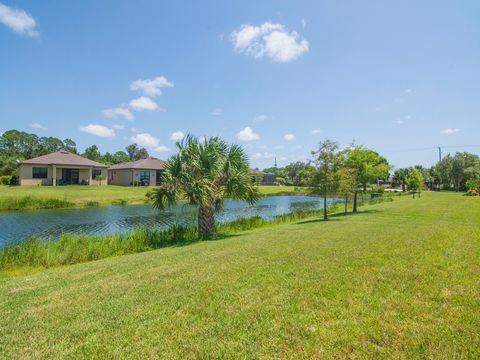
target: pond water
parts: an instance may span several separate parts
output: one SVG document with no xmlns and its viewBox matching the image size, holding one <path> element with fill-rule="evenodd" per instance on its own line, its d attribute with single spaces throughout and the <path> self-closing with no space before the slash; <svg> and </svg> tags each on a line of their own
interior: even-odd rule
<svg viewBox="0 0 480 360">
<path fill-rule="evenodd" d="M 53 238 L 65 233 L 103 234 L 124 233 L 137 227 L 164 228 L 176 223 L 187 225 L 195 222 L 196 210 L 194 206 L 180 204 L 161 211 L 153 208 L 149 205 L 131 205 L 88 208 L 26 211 L 0 212 L 0 247 L 10 243 L 19 241 L 34 235 L 40 238 Z M 300 209 L 309 210 L 315 210 L 323 208 L 323 200 L 317 197 L 297 196 L 273 196 L 261 198 L 255 205 L 249 205 L 243 201 L 225 200 L 223 211 L 216 215 L 216 221 L 221 222 L 227 222 L 242 218 L 246 218 L 258 215 L 263 218 L 268 219 Z M 328 203 L 336 202 L 336 199 L 328 199 Z"/>
</svg>

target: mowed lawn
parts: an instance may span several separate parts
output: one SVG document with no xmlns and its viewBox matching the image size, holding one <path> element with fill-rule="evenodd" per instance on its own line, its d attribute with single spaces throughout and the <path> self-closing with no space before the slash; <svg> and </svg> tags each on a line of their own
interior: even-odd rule
<svg viewBox="0 0 480 360">
<path fill-rule="evenodd" d="M 432 193 L 418 199 L 399 197 L 392 202 L 362 207 L 359 215 L 345 217 L 339 215 L 326 222 L 313 220 L 250 231 L 227 238 L 53 269 L 32 275 L 0 279 L 0 353 L 2 358 L 232 358 L 372 358 L 399 359 L 426 358 L 445 359 L 480 358 L 480 198 Z"/>
</svg>

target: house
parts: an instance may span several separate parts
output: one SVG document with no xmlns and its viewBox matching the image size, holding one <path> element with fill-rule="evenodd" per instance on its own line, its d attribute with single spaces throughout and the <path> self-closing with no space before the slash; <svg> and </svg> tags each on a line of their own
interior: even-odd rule
<svg viewBox="0 0 480 360">
<path fill-rule="evenodd" d="M 252 178 L 252 182 L 260 185 L 276 185 L 275 181 L 276 177 L 275 174 L 271 173 L 266 173 L 257 169 L 251 169 L 250 173 L 251 173 Z"/>
<path fill-rule="evenodd" d="M 19 185 L 45 185 L 49 186 L 77 184 L 92 185 L 97 185 L 102 184 L 95 178 L 101 175 L 106 177 L 108 167 L 105 165 L 66 151 L 60 151 L 19 162 Z"/>
<path fill-rule="evenodd" d="M 148 157 L 148 158 L 126 163 L 117 164 L 112 166 L 108 169 L 108 183 L 113 185 L 134 186 L 160 186 L 162 174 L 165 165 L 165 161 L 152 157 Z"/>
</svg>

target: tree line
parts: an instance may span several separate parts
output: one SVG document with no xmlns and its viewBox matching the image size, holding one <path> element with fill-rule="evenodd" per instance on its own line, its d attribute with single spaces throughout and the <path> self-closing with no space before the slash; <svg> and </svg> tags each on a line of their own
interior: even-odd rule
<svg viewBox="0 0 480 360">
<path fill-rule="evenodd" d="M 41 137 L 35 134 L 16 130 L 9 130 L 0 135 L 0 176 L 8 175 L 11 176 L 17 175 L 18 169 L 18 161 L 29 159 L 40 156 L 59 151 L 68 151 L 72 153 L 81 155 L 87 158 L 107 165 L 111 165 L 126 162 L 147 158 L 149 155 L 147 150 L 138 146 L 137 144 L 131 144 L 126 147 L 124 151 L 118 151 L 114 153 L 107 152 L 102 154 L 96 145 L 92 145 L 86 148 L 84 152 L 80 153 L 74 140 L 68 138 L 63 140 L 55 137 Z"/>
</svg>

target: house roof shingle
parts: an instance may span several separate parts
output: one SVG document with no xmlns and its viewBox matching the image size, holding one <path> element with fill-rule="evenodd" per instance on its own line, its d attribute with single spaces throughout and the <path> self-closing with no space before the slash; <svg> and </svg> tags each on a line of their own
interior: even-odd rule
<svg viewBox="0 0 480 360">
<path fill-rule="evenodd" d="M 165 165 L 165 161 L 152 157 L 148 157 L 148 158 L 126 163 L 116 164 L 109 167 L 109 170 L 122 170 L 126 169 L 147 170 L 163 170 Z"/>
<path fill-rule="evenodd" d="M 82 156 L 65 151 L 60 151 L 22 161 L 21 160 L 20 164 L 45 165 L 60 165 L 94 167 L 107 168 L 108 166 L 83 157 Z"/>
</svg>

